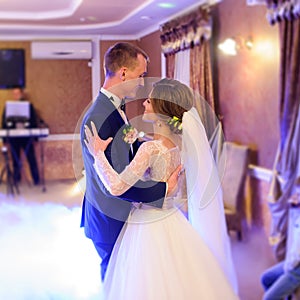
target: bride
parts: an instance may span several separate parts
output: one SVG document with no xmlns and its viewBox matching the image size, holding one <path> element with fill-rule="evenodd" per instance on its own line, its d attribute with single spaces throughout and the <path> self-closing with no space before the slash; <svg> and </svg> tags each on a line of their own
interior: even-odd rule
<svg viewBox="0 0 300 300">
<path fill-rule="evenodd" d="M 154 139 L 143 143 L 132 161 L 120 175 L 114 170 L 105 157 L 104 151 L 112 139 L 100 140 L 95 125 L 91 123 L 91 131 L 86 125 L 85 132 L 86 138 L 85 143 L 95 160 L 94 167 L 108 191 L 113 195 L 119 196 L 141 179 L 147 180 L 166 181 L 172 172 L 183 162 L 185 177 L 178 190 L 170 197 L 166 198 L 162 210 L 139 202 L 135 204 L 114 248 L 103 285 L 103 300 L 137 300 L 141 299 L 150 300 L 156 299 L 163 300 L 207 299 L 212 300 L 227 299 L 225 300 L 238 299 L 235 272 L 233 266 L 221 200 L 220 186 L 213 158 L 202 123 L 196 110 L 193 106 L 193 94 L 187 86 L 173 79 L 163 79 L 155 83 L 148 99 L 143 102 L 145 110 L 142 120 L 153 123 Z M 187 200 L 189 222 L 181 210 L 185 205 Z"/>
</svg>

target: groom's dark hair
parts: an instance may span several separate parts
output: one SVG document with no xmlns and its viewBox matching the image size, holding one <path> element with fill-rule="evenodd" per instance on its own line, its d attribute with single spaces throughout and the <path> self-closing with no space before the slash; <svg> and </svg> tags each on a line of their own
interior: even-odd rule
<svg viewBox="0 0 300 300">
<path fill-rule="evenodd" d="M 149 64 L 149 58 L 145 51 L 134 45 L 130 43 L 124 42 L 119 42 L 109 48 L 105 54 L 104 59 L 104 67 L 106 76 L 110 77 L 114 76 L 117 71 L 122 67 L 126 67 L 130 69 L 134 69 L 138 64 L 137 57 L 140 53 L 146 60 Z"/>
</svg>

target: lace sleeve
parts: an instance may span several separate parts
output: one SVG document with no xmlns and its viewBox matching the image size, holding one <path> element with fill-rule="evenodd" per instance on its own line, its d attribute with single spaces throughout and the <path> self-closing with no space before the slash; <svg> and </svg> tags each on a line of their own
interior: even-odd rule
<svg viewBox="0 0 300 300">
<path fill-rule="evenodd" d="M 95 158 L 94 167 L 98 175 L 108 191 L 115 196 L 119 196 L 125 192 L 139 180 L 142 179 L 146 171 L 149 167 L 150 163 L 150 158 L 155 150 L 152 145 L 152 142 L 144 142 L 141 146 L 135 156 L 131 163 L 127 166 L 121 174 L 118 174 L 112 167 L 109 163 L 103 151 L 98 152 Z"/>
</svg>

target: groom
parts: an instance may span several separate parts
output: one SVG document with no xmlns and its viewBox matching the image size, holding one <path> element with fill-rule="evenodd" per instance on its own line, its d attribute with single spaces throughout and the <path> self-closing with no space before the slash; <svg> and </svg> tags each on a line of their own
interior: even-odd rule
<svg viewBox="0 0 300 300">
<path fill-rule="evenodd" d="M 103 140 L 113 136 L 113 140 L 104 153 L 115 170 L 120 173 L 134 156 L 131 145 L 126 143 L 122 134 L 122 129 L 127 122 L 126 116 L 121 109 L 121 99 L 128 98 L 134 98 L 138 87 L 143 85 L 149 59 L 146 53 L 139 48 L 129 43 L 117 43 L 106 51 L 104 59 L 105 81 L 96 100 L 85 114 L 81 127 L 81 143 L 84 166 L 86 173 L 86 189 L 83 201 L 81 225 L 85 231 L 85 235 L 91 239 L 101 259 L 101 279 L 103 280 L 114 245 L 132 207 L 131 202 L 143 202 L 161 208 L 165 197 L 174 190 L 177 184 L 179 169 L 174 172 L 167 183 L 150 181 L 144 182 L 139 182 L 118 198 L 110 195 L 97 175 L 93 166 L 94 161 L 84 142 L 84 125 L 90 126 L 92 120 L 95 124 L 99 135 Z"/>
</svg>

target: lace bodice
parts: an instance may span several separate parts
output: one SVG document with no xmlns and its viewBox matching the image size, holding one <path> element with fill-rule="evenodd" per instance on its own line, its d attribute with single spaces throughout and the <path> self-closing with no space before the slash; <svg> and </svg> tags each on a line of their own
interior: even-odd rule
<svg viewBox="0 0 300 300">
<path fill-rule="evenodd" d="M 179 148 L 176 147 L 169 149 L 159 140 L 155 140 L 153 141 L 149 141 L 142 144 L 131 163 L 126 167 L 122 173 L 118 174 L 111 166 L 107 160 L 103 152 L 99 152 L 96 156 L 94 166 L 97 173 L 108 191 L 113 195 L 117 196 L 122 194 L 125 192 L 139 180 L 167 181 L 170 175 L 181 162 Z"/>
</svg>

